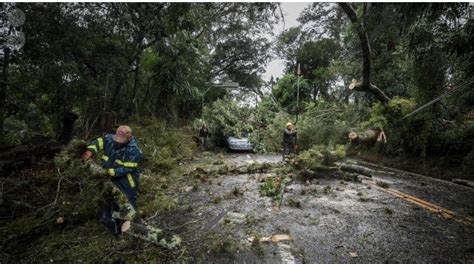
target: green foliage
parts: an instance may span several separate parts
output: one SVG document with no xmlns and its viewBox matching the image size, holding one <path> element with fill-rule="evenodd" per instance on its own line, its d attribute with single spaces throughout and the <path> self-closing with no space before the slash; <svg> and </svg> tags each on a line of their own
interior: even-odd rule
<svg viewBox="0 0 474 264">
<path fill-rule="evenodd" d="M 250 142 L 253 144 L 256 151 L 265 153 L 278 152 L 282 149 L 282 140 L 283 130 L 285 127 L 286 123 L 291 121 L 290 115 L 285 112 L 279 112 L 271 119 L 266 121 L 266 123 L 261 124 L 258 128 L 254 130 L 250 137 Z M 268 117 L 273 113 L 267 112 L 264 114 Z"/>
<path fill-rule="evenodd" d="M 416 103 L 414 99 L 409 99 L 396 97 L 391 100 L 385 105 L 379 102 L 374 104 L 371 110 L 370 117 L 368 121 L 362 123 L 362 127 L 365 129 L 372 129 L 374 128 L 379 129 L 383 129 L 387 127 L 413 111 L 416 107 Z"/>
<path fill-rule="evenodd" d="M 148 180 L 144 180 L 145 177 L 141 177 L 141 187 L 145 188 L 140 188 L 140 196 L 138 200 L 138 204 L 140 205 L 140 215 L 143 217 L 150 217 L 157 214 L 166 212 L 171 211 L 178 206 L 178 202 L 176 198 L 168 195 L 164 194 L 162 189 L 157 186 L 153 182 L 152 176 L 146 175 L 142 176 L 147 176 Z M 145 187 L 150 185 L 152 187 Z"/>
<path fill-rule="evenodd" d="M 310 80 L 312 89 L 311 93 L 313 98 L 321 97 L 320 98 L 328 99 L 328 97 L 330 86 L 336 77 L 336 75 L 331 72 L 330 64 L 338 55 L 340 48 L 336 41 L 334 39 L 324 38 L 317 41 L 308 41 L 304 43 L 298 52 L 297 61 L 300 63 L 301 73 L 304 79 Z"/>
<path fill-rule="evenodd" d="M 376 128 L 382 129 L 388 125 L 388 121 L 386 116 L 385 115 L 385 107 L 384 105 L 380 103 L 376 103 L 371 109 L 370 117 L 368 121 L 362 123 L 362 127 L 365 129 Z"/>
<path fill-rule="evenodd" d="M 206 106 L 204 110 L 203 117 L 204 122 L 207 124 L 212 134 L 212 140 L 218 145 L 222 144 L 222 139 L 226 136 L 242 137 L 243 132 L 253 132 L 253 127 L 250 121 L 251 111 L 248 107 L 241 107 L 234 101 L 228 98 L 225 99 L 220 99 L 213 102 L 211 106 Z"/>
<path fill-rule="evenodd" d="M 267 177 L 265 181 L 259 188 L 261 195 L 270 197 L 274 197 L 279 194 L 280 190 L 279 189 L 279 182 L 273 177 Z"/>
<path fill-rule="evenodd" d="M 321 97 L 327 99 L 330 86 L 336 76 L 331 70 L 331 64 L 334 59 L 338 57 L 340 47 L 334 39 L 330 38 L 322 38 L 316 41 L 311 37 L 311 33 L 304 30 L 300 27 L 291 27 L 278 36 L 276 48 L 279 55 L 286 60 L 286 73 L 296 73 L 299 63 L 303 84 L 302 88 L 301 100 L 303 102 L 313 98 Z M 288 80 L 281 84 L 283 87 L 278 90 L 286 90 L 287 93 L 291 93 L 291 90 L 287 90 L 292 86 L 287 84 Z M 283 97 L 277 89 L 275 94 L 277 97 Z M 282 98 L 282 104 L 285 108 L 285 98 Z"/>
<path fill-rule="evenodd" d="M 345 146 L 343 145 L 328 146 L 324 145 L 314 145 L 309 149 L 302 152 L 297 156 L 293 162 L 294 166 L 299 169 L 305 169 L 315 171 L 328 166 L 333 166 L 335 162 L 344 158 L 345 156 Z"/>
<path fill-rule="evenodd" d="M 400 116 L 404 116 L 412 112 L 415 108 L 417 106 L 415 100 L 413 99 L 402 98 L 398 97 L 394 97 L 393 99 L 388 102 L 388 107 L 390 112 L 394 115 L 398 117 Z"/>
<path fill-rule="evenodd" d="M 74 140 L 57 155 L 54 160 L 58 172 L 53 174 L 57 181 L 62 195 L 58 195 L 58 199 L 56 202 L 59 208 L 59 214 L 66 218 L 85 219 L 91 219 L 95 218 L 98 203 L 101 199 L 105 199 L 109 190 L 108 186 L 104 183 L 109 180 L 104 174 L 98 175 L 85 164 L 80 158 L 81 154 L 86 150 L 86 142 L 79 140 Z"/>
<path fill-rule="evenodd" d="M 357 126 L 364 116 L 364 112 L 358 110 L 354 105 L 320 100 L 316 102 L 308 104 L 306 108 L 306 112 L 301 115 L 299 123 L 297 124 L 298 132 L 298 143 L 302 149 L 309 149 L 312 145 L 325 144 L 345 144 L 347 141 L 347 135 L 353 127 Z"/>
<path fill-rule="evenodd" d="M 1 108 L 5 108 L 5 116 L 23 121 L 34 131 L 46 133 L 61 134 L 63 114 L 73 111 L 80 116 L 80 129 L 87 137 L 93 124 L 92 132 L 101 133 L 102 113 L 113 113 L 119 122 L 124 122 L 132 115 L 143 117 L 158 116 L 173 124 L 178 124 L 178 118 L 192 119 L 201 113 L 201 93 L 216 79 L 237 79 L 243 88 L 259 88 L 261 81 L 262 66 L 270 58 L 268 38 L 261 37 L 263 32 L 268 32 L 279 17 L 276 3 L 149 3 L 145 4 L 125 3 L 82 4 L 74 3 L 24 3 L 16 6 L 25 12 L 27 18 L 22 30 L 29 40 L 19 56 L 13 56 L 10 64 L 6 97 L 0 98 Z M 206 99 L 211 101 L 227 93 L 223 91 L 217 96 L 211 95 Z M 41 53 L 30 47 L 42 47 Z"/>
<path fill-rule="evenodd" d="M 299 121 L 296 125 L 298 132 L 298 144 L 301 149 L 307 149 L 316 144 L 343 144 L 347 142 L 347 133 L 360 122 L 363 112 L 359 111 L 353 106 L 346 104 L 320 100 L 316 102 L 307 104 L 303 113 L 299 117 Z M 253 120 L 259 121 L 253 123 L 254 128 L 249 141 L 255 146 L 255 150 L 259 152 L 279 152 L 282 147 L 283 130 L 287 122 L 295 122 L 294 117 L 285 112 L 280 111 L 275 114 L 267 108 L 260 106 L 253 113 Z M 259 116 L 265 116 L 261 119 Z"/>
<path fill-rule="evenodd" d="M 383 128 L 388 136 L 388 143 L 385 149 L 386 153 L 399 155 L 408 154 L 418 155 L 423 157 L 448 153 L 461 153 L 465 155 L 470 152 L 470 147 L 461 148 L 459 142 L 465 140 L 469 133 L 461 120 L 472 107 L 467 107 L 467 102 L 472 102 L 472 92 L 466 91 L 448 97 L 444 101 L 398 123 L 397 121 L 418 106 L 430 101 L 437 95 L 443 93 L 448 83 L 462 83 L 472 76 L 472 63 L 466 63 L 473 54 L 466 41 L 473 25 L 468 18 L 470 14 L 468 6 L 464 3 L 434 4 L 376 4 L 360 3 L 353 6 L 369 37 L 371 52 L 371 82 L 380 88 L 393 99 L 385 105 L 378 103 L 370 93 L 357 93 L 352 97 L 359 110 L 373 104 L 369 118 L 353 129 Z M 349 84 L 352 78 L 360 79 L 360 43 L 353 23 L 347 23 L 347 16 L 337 4 L 323 3 L 315 3 L 303 11 L 300 20 L 305 25 L 282 34 L 281 40 L 294 54 L 287 59 L 287 71 L 291 72 L 294 68 L 297 47 L 313 46 L 313 39 L 319 39 L 322 34 L 328 35 L 342 45 L 343 52 L 331 62 L 330 73 Z M 348 93 L 336 85 L 329 93 L 338 99 L 347 100 Z"/>
<path fill-rule="evenodd" d="M 352 105 L 341 103 L 321 100 L 309 103 L 305 105 L 305 111 L 299 115 L 299 121 L 296 125 L 298 132 L 298 144 L 301 149 L 307 149 L 316 144 L 345 144 L 347 141 L 347 135 L 353 127 L 357 126 L 364 116 L 364 112 L 358 110 Z M 258 124 L 251 135 L 250 139 L 258 152 L 276 152 L 281 150 L 282 144 L 283 130 L 287 122 L 294 122 L 296 118 L 285 112 L 279 112 L 274 114 L 269 110 L 262 110 L 257 107 L 256 116 L 261 110 L 267 118 Z"/>
<path fill-rule="evenodd" d="M 56 228 L 35 240 L 35 243 L 30 244 L 28 250 L 21 248 L 17 251 L 21 251 L 17 258 L 13 257 L 9 260 L 21 262 L 30 262 L 33 258 L 39 262 L 61 262 L 65 263 L 78 262 L 83 262 L 87 263 L 96 262 L 124 261 L 135 262 L 149 262 L 157 259 L 175 261 L 179 256 L 171 256 L 172 252 L 165 252 L 159 248 L 147 251 L 139 250 L 145 246 L 137 242 L 137 240 L 127 236 L 122 239 L 116 239 L 110 236 L 110 232 L 98 221 L 94 219 L 78 226 L 70 226 L 64 229 Z M 127 248 L 132 248 L 137 251 L 126 255 L 116 254 Z"/>
<path fill-rule="evenodd" d="M 279 103 L 287 112 L 294 113 L 298 111 L 296 104 L 297 100 L 297 91 L 299 85 L 299 106 L 301 110 L 304 101 L 309 101 L 311 98 L 312 87 L 310 85 L 309 80 L 300 77 L 298 81 L 298 77 L 292 74 L 286 74 L 279 80 L 273 88 L 273 93 L 275 97 Z"/>
<path fill-rule="evenodd" d="M 137 247 L 137 241 L 129 237 L 115 242 L 107 229 L 100 224 L 97 213 L 100 205 L 106 200 L 117 198 L 110 181 L 110 177 L 100 170 L 82 161 L 81 155 L 86 149 L 86 142 L 81 140 L 72 140 L 54 159 L 54 164 L 49 165 L 44 169 L 36 169 L 32 175 L 22 172 L 15 176 L 14 189 L 21 188 L 22 191 L 5 193 L 9 199 L 16 200 L 27 205 L 28 210 L 16 210 L 16 219 L 0 222 L 0 231 L 2 235 L 2 251 L 10 252 L 12 257 L 21 259 L 33 256 L 39 261 L 46 262 L 51 260 L 69 262 L 79 261 L 90 262 L 103 262 L 119 248 Z M 177 198 L 164 192 L 168 185 L 175 184 L 181 175 L 176 168 L 177 161 L 192 156 L 193 144 L 185 145 L 190 134 L 183 130 L 168 132 L 163 122 L 144 120 L 140 125 L 131 125 L 144 152 L 144 157 L 149 157 L 140 166 L 142 170 L 138 201 L 140 217 L 144 218 L 175 209 L 178 203 Z M 165 258 L 170 255 L 157 248 L 153 253 L 137 252 L 126 257 L 129 261 L 145 262 L 158 257 Z M 159 159 L 164 158 L 158 153 L 152 154 L 155 149 L 146 144 L 155 144 L 174 153 L 169 159 L 174 163 L 171 173 Z M 23 248 L 24 241 L 33 244 L 27 252 L 15 250 Z M 92 242 L 83 244 L 85 240 L 92 240 Z M 166 172 L 162 176 L 159 171 Z M 72 248 L 64 245 L 74 245 Z"/>
<path fill-rule="evenodd" d="M 282 197 L 282 196 L 287 185 L 292 181 L 290 177 L 278 176 L 268 176 L 265 180 L 265 181 L 259 188 L 260 194 L 263 196 L 271 197 L 273 200 L 277 201 L 281 201 Z"/>
<path fill-rule="evenodd" d="M 164 121 L 153 119 L 146 120 L 142 119 L 140 123 L 132 127 L 134 135 L 137 137 L 140 147 L 145 154 L 143 160 L 143 166 L 155 172 L 166 172 L 174 168 L 179 161 L 190 159 L 193 155 L 196 149 L 196 145 L 192 137 L 193 130 L 186 128 L 181 128 L 181 129 L 170 127 Z"/>
</svg>

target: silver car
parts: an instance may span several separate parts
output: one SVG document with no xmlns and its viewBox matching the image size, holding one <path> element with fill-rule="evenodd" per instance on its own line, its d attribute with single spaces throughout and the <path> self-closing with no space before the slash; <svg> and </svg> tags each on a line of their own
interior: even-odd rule
<svg viewBox="0 0 474 264">
<path fill-rule="evenodd" d="M 229 150 L 238 151 L 253 151 L 253 145 L 249 142 L 249 138 L 250 134 L 248 133 L 243 133 L 243 135 L 241 138 L 230 136 L 226 138 L 226 143 Z"/>
</svg>

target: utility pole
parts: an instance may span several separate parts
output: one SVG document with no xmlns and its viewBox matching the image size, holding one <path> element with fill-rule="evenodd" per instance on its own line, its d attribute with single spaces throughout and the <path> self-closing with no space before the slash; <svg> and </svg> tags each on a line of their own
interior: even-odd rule
<svg viewBox="0 0 474 264">
<path fill-rule="evenodd" d="M 300 64 L 298 62 L 297 69 L 297 93 L 296 110 L 296 116 L 295 125 L 296 125 L 298 121 L 299 109 L 299 96 L 300 76 L 301 72 L 300 68 Z"/>
</svg>

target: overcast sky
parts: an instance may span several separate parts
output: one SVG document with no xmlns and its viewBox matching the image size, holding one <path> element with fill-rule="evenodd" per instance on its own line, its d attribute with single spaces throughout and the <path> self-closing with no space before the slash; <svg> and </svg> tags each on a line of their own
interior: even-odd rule
<svg viewBox="0 0 474 264">
<path fill-rule="evenodd" d="M 282 20 L 278 25 L 275 26 L 275 38 L 279 34 L 285 29 L 299 25 L 296 19 L 297 19 L 299 15 L 305 7 L 313 3 L 308 3 L 282 2 L 281 5 L 283 13 L 285 17 L 285 25 Z M 266 68 L 266 72 L 263 76 L 264 80 L 269 81 L 271 76 L 277 77 L 281 77 L 283 74 L 284 64 L 283 60 L 279 59 L 275 59 L 268 64 Z"/>
</svg>

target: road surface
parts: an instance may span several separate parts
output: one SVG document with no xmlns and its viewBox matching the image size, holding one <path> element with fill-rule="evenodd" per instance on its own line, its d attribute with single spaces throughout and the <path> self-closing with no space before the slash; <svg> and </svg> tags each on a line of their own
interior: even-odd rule
<svg viewBox="0 0 474 264">
<path fill-rule="evenodd" d="M 336 179 L 318 179 L 307 182 L 294 181 L 287 187 L 280 210 L 276 210 L 272 198 L 260 196 L 258 179 L 262 174 L 220 175 L 201 184 L 195 192 L 183 191 L 182 202 L 192 204 L 191 208 L 183 213 L 181 221 L 186 228 L 182 230 L 184 238 L 189 233 L 203 242 L 200 246 L 190 246 L 193 257 L 192 262 L 223 263 L 398 263 L 474 263 L 474 189 L 430 178 L 397 172 L 384 168 L 378 175 L 361 182 L 349 182 Z M 257 162 L 279 163 L 281 156 L 249 154 L 227 154 L 224 158 L 225 164 L 243 164 Z M 448 217 L 428 209 L 412 200 L 399 197 L 386 190 L 394 190 L 419 200 L 451 211 L 456 217 Z M 285 233 L 291 240 L 276 242 L 250 243 L 252 237 L 262 238 Z M 221 234 L 226 239 L 218 238 L 213 250 L 209 250 L 209 245 L 212 241 L 212 234 Z M 385 189 L 375 185 L 376 181 L 385 183 Z"/>
</svg>

